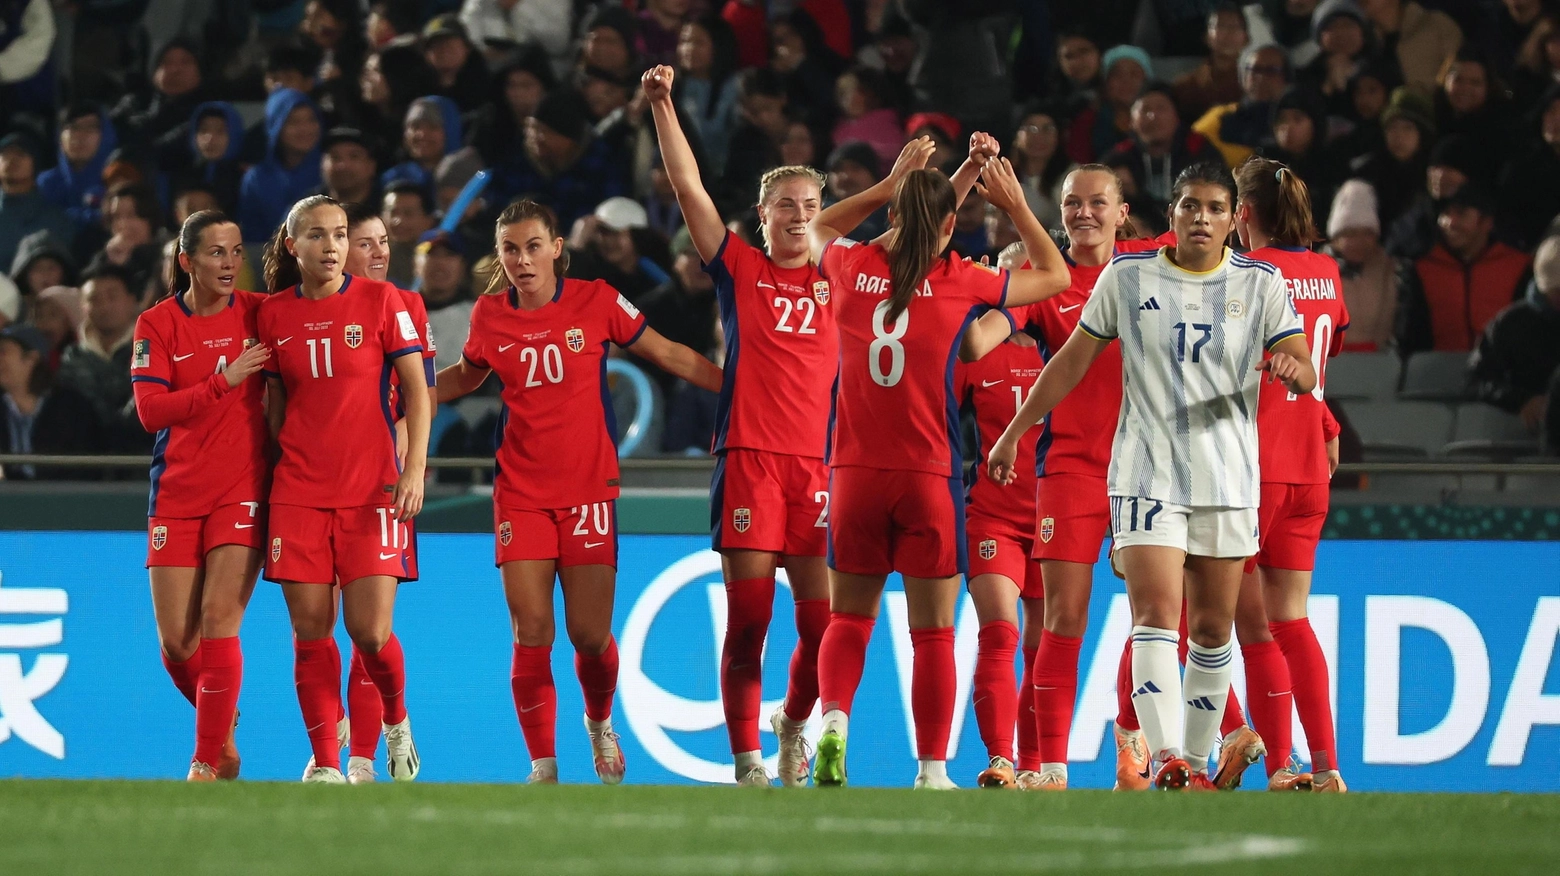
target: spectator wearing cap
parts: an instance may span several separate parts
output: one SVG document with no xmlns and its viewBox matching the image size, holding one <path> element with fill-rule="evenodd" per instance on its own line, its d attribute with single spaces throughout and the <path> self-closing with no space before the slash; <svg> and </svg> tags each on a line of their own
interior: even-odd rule
<svg viewBox="0 0 1560 876">
<path fill-rule="evenodd" d="M 461 236 L 436 228 L 421 235 L 415 250 L 415 270 L 418 288 L 427 309 L 431 333 L 437 343 L 436 366 L 441 369 L 455 364 L 459 361 L 469 330 L 474 303 L 471 297 L 470 274 L 466 260 L 466 248 Z"/>
<path fill-rule="evenodd" d="M 1385 234 L 1385 246 L 1395 257 L 1412 260 L 1424 255 L 1434 243 L 1441 205 L 1471 181 L 1487 183 L 1480 171 L 1480 162 L 1475 142 L 1463 135 L 1453 135 L 1440 138 L 1429 151 L 1424 184 L 1401 215 L 1396 218 Z"/>
<path fill-rule="evenodd" d="M 945 113 L 921 112 L 907 118 L 904 129 L 909 140 L 924 136 L 930 137 L 936 149 L 927 163 L 927 168 L 947 168 L 953 162 L 963 161 L 963 151 L 960 146 L 963 129 L 957 119 Z"/>
<path fill-rule="evenodd" d="M 1332 202 L 1325 227 L 1328 238 L 1326 252 L 1338 262 L 1343 288 L 1344 301 L 1350 317 L 1349 329 L 1345 337 L 1345 350 L 1371 351 L 1393 347 L 1399 263 L 1383 246 L 1375 193 L 1368 182 L 1356 179 L 1342 184 Z"/>
<path fill-rule="evenodd" d="M 1330 115 L 1347 116 L 1349 108 L 1351 80 L 1365 68 L 1372 54 L 1373 30 L 1355 0 L 1328 0 L 1316 6 L 1311 18 L 1313 37 L 1320 48 L 1319 55 L 1295 71 L 1296 86 L 1321 97 Z"/>
<path fill-rule="evenodd" d="M 1206 27 L 1203 39 L 1207 49 L 1207 56 L 1197 67 L 1175 79 L 1171 85 L 1178 109 L 1184 118 L 1197 119 L 1214 106 L 1239 102 L 1242 96 L 1239 66 L 1240 55 L 1251 41 L 1245 18 L 1238 6 L 1233 3 L 1221 3 L 1206 15 Z"/>
<path fill-rule="evenodd" d="M 1315 228 L 1326 228 L 1329 207 L 1338 186 L 1342 182 L 1344 169 L 1325 147 L 1327 120 L 1324 102 L 1317 94 L 1297 88 L 1290 88 L 1272 106 L 1270 137 L 1258 150 L 1258 154 L 1286 165 L 1304 181 L 1310 197 Z"/>
<path fill-rule="evenodd" d="M 69 388 L 56 385 L 54 374 L 48 360 L 48 340 L 35 328 L 22 323 L 0 328 L 0 452 L 15 454 L 85 454 L 105 450 L 100 423 L 90 402 Z M 71 477 L 70 470 L 12 463 L 0 469 L 0 477 L 10 480 L 50 479 Z"/>
<path fill-rule="evenodd" d="M 82 290 L 85 317 L 76 344 L 68 348 L 62 356 L 58 377 L 59 384 L 76 392 L 89 401 L 105 429 L 109 449 L 128 451 L 149 447 L 149 436 L 140 428 L 130 403 L 132 396 L 130 369 L 134 326 L 140 311 L 140 291 L 129 271 L 114 265 L 100 265 L 87 273 Z"/>
<path fill-rule="evenodd" d="M 1525 295 L 1492 318 L 1470 359 L 1470 377 L 1479 399 L 1520 416 L 1527 427 L 1536 432 L 1547 420 L 1548 451 L 1559 452 L 1560 426 L 1560 237 L 1549 237 L 1539 246 L 1534 257 L 1532 282 Z"/>
<path fill-rule="evenodd" d="M 359 204 L 374 212 L 378 212 L 381 198 L 377 170 L 378 166 L 372 144 L 363 132 L 355 128 L 340 126 L 329 130 L 322 141 L 321 164 L 320 171 L 323 184 L 319 191 L 344 204 Z"/>
<path fill-rule="evenodd" d="M 1359 5 L 1373 26 L 1376 39 L 1386 52 L 1397 61 L 1405 86 L 1427 97 L 1434 93 L 1438 76 L 1446 63 L 1455 55 L 1462 43 L 1462 32 L 1454 20 L 1439 10 L 1428 10 L 1412 0 L 1365 0 Z"/>
<path fill-rule="evenodd" d="M 11 265 L 22 238 L 39 230 L 48 230 L 58 239 L 73 239 L 75 232 L 74 224 L 61 208 L 49 202 L 38 189 L 36 173 L 38 151 L 37 144 L 27 134 L 13 133 L 0 138 L 0 265 Z"/>
<path fill-rule="evenodd" d="M 1270 44 L 1249 47 L 1241 54 L 1240 67 L 1242 98 L 1238 103 L 1213 107 L 1192 125 L 1192 130 L 1202 135 L 1215 146 L 1230 169 L 1237 167 L 1254 154 L 1257 147 L 1270 137 L 1273 103 L 1289 88 L 1291 69 L 1284 51 L 1276 45 Z"/>
<path fill-rule="evenodd" d="M 827 174 L 824 195 L 825 207 L 860 193 L 873 186 L 882 178 L 881 167 L 875 150 L 865 143 L 847 142 L 839 145 L 829 156 L 825 165 Z M 888 207 L 883 205 L 846 236 L 851 239 L 863 242 L 873 240 L 888 229 Z"/>
<path fill-rule="evenodd" d="M 422 46 L 424 58 L 433 71 L 437 81 L 436 93 L 453 101 L 463 113 L 474 111 L 486 102 L 489 90 L 487 73 L 482 55 L 474 50 L 464 27 L 454 13 L 435 16 L 424 28 L 422 34 Z"/>
<path fill-rule="evenodd" d="M 722 196 L 728 210 L 749 203 L 763 173 L 781 163 L 780 145 L 786 135 L 790 123 L 787 116 L 788 96 L 784 82 L 777 74 L 766 68 L 753 68 L 738 73 L 738 120 L 730 140 L 726 163 L 722 176 Z"/>
<path fill-rule="evenodd" d="M 1153 67 L 1147 53 L 1136 45 L 1117 45 L 1103 55 L 1100 65 L 1104 72 L 1099 92 L 1100 98 L 1098 104 L 1080 112 L 1073 120 L 1068 139 L 1068 152 L 1073 161 L 1080 164 L 1093 162 L 1131 133 L 1131 108 L 1153 75 Z"/>
<path fill-rule="evenodd" d="M 342 122 L 363 131 L 379 143 L 394 143 L 400 140 L 407 110 L 414 99 L 438 91 L 437 79 L 414 38 L 402 37 L 367 56 L 359 80 L 360 100 L 341 114 Z"/>
<path fill-rule="evenodd" d="M 265 123 L 267 135 L 266 159 L 247 170 L 241 184 L 237 218 L 245 241 L 266 241 L 294 203 L 321 186 L 320 168 L 321 118 L 316 106 L 306 94 L 290 89 L 281 89 L 271 94 L 266 103 Z"/>
<path fill-rule="evenodd" d="M 1526 288 L 1531 263 L 1528 255 L 1492 239 L 1495 205 L 1492 195 L 1478 183 L 1468 183 L 1441 205 L 1437 241 L 1427 254 L 1406 266 L 1400 274 L 1397 326 L 1398 349 L 1405 357 L 1422 350 L 1466 352 L 1472 350 L 1491 319 Z"/>
<path fill-rule="evenodd" d="M 493 166 L 495 200 L 510 200 L 517 197 L 533 197 L 553 208 L 564 227 L 571 227 L 574 221 L 591 213 L 598 204 L 610 197 L 628 193 L 627 159 L 609 141 L 594 134 L 583 111 L 581 98 L 574 92 L 560 89 L 549 94 L 526 124 L 523 149 L 513 150 L 504 161 Z"/>
<path fill-rule="evenodd" d="M 1140 190 L 1149 200 L 1155 212 L 1163 213 L 1168 207 L 1175 178 L 1184 169 L 1200 162 L 1220 162 L 1220 153 L 1202 135 L 1182 127 L 1170 88 L 1157 84 L 1147 89 L 1134 104 L 1132 110 L 1132 135 L 1112 149 L 1111 157 L 1133 168 Z"/>
<path fill-rule="evenodd" d="M 530 47 L 523 49 L 497 67 L 492 78 L 492 93 L 488 103 L 472 115 L 466 142 L 478 150 L 487 165 L 496 165 L 523 140 L 526 120 L 532 116 L 548 93 L 558 87 L 549 58 L 540 49 Z"/>
<path fill-rule="evenodd" d="M 1503 205 L 1508 211 L 1509 238 L 1525 248 L 1532 246 L 1544 236 L 1546 227 L 1560 214 L 1560 80 L 1545 92 L 1532 113 L 1539 136 L 1520 148 L 1502 172 L 1499 184 Z"/>
<path fill-rule="evenodd" d="M 435 188 L 433 174 L 440 160 L 463 146 L 460 110 L 450 98 L 434 96 L 419 98 L 408 107 L 402 134 L 400 154 L 403 160 L 383 173 L 380 178 L 380 184 L 386 186 L 405 179 L 421 186 L 432 196 Z"/>
<path fill-rule="evenodd" d="M 677 45 L 682 27 L 690 18 L 691 0 L 644 0 L 637 18 L 637 30 L 635 48 L 641 63 L 646 67 L 663 64 L 672 66 L 675 62 Z"/>
<path fill-rule="evenodd" d="M 655 232 L 648 230 L 648 218 L 643 206 L 629 198 L 618 196 L 603 201 L 592 214 L 575 223 L 569 242 L 571 255 L 570 277 L 583 280 L 603 280 L 617 289 L 632 303 L 669 279 L 666 269 L 650 256 L 657 247 L 664 251 L 667 242 L 662 238 L 656 246 Z"/>
<path fill-rule="evenodd" d="M 1067 175 L 1076 165 L 1061 147 L 1059 123 L 1055 115 L 1041 107 L 1031 107 L 1020 119 L 1008 154 L 1018 177 L 1024 187 L 1026 200 L 1038 219 L 1048 228 L 1059 228 L 1061 224 L 1061 189 Z"/>
<path fill-rule="evenodd" d="M 0 6 L 0 80 L 0 105 L 15 113 L 27 112 L 44 115 L 53 107 L 56 87 L 55 72 L 50 61 L 57 33 L 53 8 L 49 0 L 13 0 Z"/>
<path fill-rule="evenodd" d="M 1382 227 L 1389 228 L 1410 207 L 1415 196 L 1425 184 L 1428 152 L 1435 139 L 1435 130 L 1430 101 L 1418 93 L 1403 87 L 1395 88 L 1381 117 L 1382 145 L 1353 163 L 1352 174 L 1371 183 L 1376 192 Z"/>
<path fill-rule="evenodd" d="M 386 186 L 383 198 L 381 212 L 390 242 L 390 256 L 387 271 L 387 280 L 398 287 L 410 289 L 415 275 L 415 249 L 422 236 L 434 227 L 436 206 L 425 188 L 412 182 L 403 180 Z"/>
<path fill-rule="evenodd" d="M 163 167 L 171 173 L 171 186 L 177 192 L 194 186 L 203 186 L 215 195 L 220 208 L 231 215 L 236 210 L 244 169 L 240 159 L 245 137 L 242 119 L 236 107 L 229 102 L 207 102 L 199 105 L 191 115 L 186 136 L 174 147 L 164 150 Z"/>
<path fill-rule="evenodd" d="M 106 111 L 98 105 L 78 101 L 67 106 L 59 115 L 59 146 L 56 165 L 38 176 L 38 188 L 45 198 L 65 211 L 79 229 L 98 222 L 105 192 L 103 170 L 109 156 L 118 145 L 117 135 Z"/>
<path fill-rule="evenodd" d="M 594 67 L 611 71 L 619 76 L 628 77 L 636 75 L 641 68 L 636 52 L 638 19 L 620 4 L 599 4 L 588 19 L 576 66 L 580 68 Z"/>
<path fill-rule="evenodd" d="M 118 103 L 110 114 L 124 140 L 148 147 L 182 128 L 203 99 L 203 75 L 198 49 L 195 43 L 182 37 L 176 37 L 163 45 L 156 55 L 152 75 L 152 89 L 149 93 L 132 91 Z"/>
<path fill-rule="evenodd" d="M 575 11 L 573 0 L 464 0 L 459 13 L 459 17 L 471 41 L 485 50 L 496 44 L 506 44 L 536 47 L 544 52 L 554 74 L 560 74 L 568 68 L 573 48 L 573 30 Z"/>
<path fill-rule="evenodd" d="M 673 99 L 683 118 L 688 118 L 717 175 L 723 169 L 737 113 L 738 89 L 734 75 L 736 66 L 736 43 L 730 27 L 719 17 L 707 17 L 684 24 L 679 38 L 673 90 Z"/>
<path fill-rule="evenodd" d="M 892 165 L 907 140 L 895 109 L 885 105 L 882 77 L 878 72 L 862 66 L 847 71 L 837 79 L 835 89 L 836 105 L 840 118 L 833 128 L 832 137 L 838 143 L 854 141 L 867 143 L 877 152 L 880 164 Z"/>
<path fill-rule="evenodd" d="M 22 239 L 17 249 L 15 258 L 10 265 L 9 276 L 16 285 L 23 303 L 34 301 L 38 292 L 54 286 L 75 285 L 77 271 L 75 262 L 66 246 L 45 229 L 34 233 Z"/>
</svg>

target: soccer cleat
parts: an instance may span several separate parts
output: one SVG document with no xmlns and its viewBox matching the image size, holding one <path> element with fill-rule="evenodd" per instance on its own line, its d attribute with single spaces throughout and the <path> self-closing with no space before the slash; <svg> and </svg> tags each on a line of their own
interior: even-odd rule
<svg viewBox="0 0 1560 876">
<path fill-rule="evenodd" d="M 599 730 L 590 729 L 591 723 L 587 716 L 586 723 L 592 747 L 596 774 L 602 783 L 608 785 L 616 785 L 621 783 L 624 777 L 626 767 L 618 736 L 611 728 L 609 722 Z"/>
<path fill-rule="evenodd" d="M 525 780 L 528 785 L 555 785 L 559 784 L 557 769 L 555 759 L 548 759 L 548 762 L 535 764 L 532 771 Z"/>
<path fill-rule="evenodd" d="M 945 775 L 931 776 L 917 775 L 912 788 L 919 790 L 957 790 L 958 786 L 949 778 Z"/>
<path fill-rule="evenodd" d="M 1037 782 L 1036 790 L 1051 791 L 1065 791 L 1068 786 L 1068 779 L 1065 773 L 1057 771 L 1041 771 Z"/>
<path fill-rule="evenodd" d="M 1141 731 L 1128 731 L 1116 726 L 1114 730 L 1117 750 L 1117 761 L 1115 790 L 1130 791 L 1148 790 L 1152 785 L 1149 772 L 1149 761 Z"/>
<path fill-rule="evenodd" d="M 1188 763 L 1180 757 L 1171 757 L 1165 761 L 1159 770 L 1154 780 L 1154 785 L 1161 790 L 1184 790 L 1192 783 L 1193 777 L 1192 771 Z"/>
<path fill-rule="evenodd" d="M 1347 792 L 1347 787 L 1339 772 L 1334 769 L 1313 774 L 1311 790 L 1316 793 L 1334 793 L 1341 794 Z"/>
<path fill-rule="evenodd" d="M 778 775 L 783 787 L 803 787 L 807 784 L 809 772 L 809 760 L 808 743 L 803 733 L 804 725 L 795 724 L 787 719 L 782 710 L 777 710 L 771 717 L 771 726 L 779 742 Z"/>
<path fill-rule="evenodd" d="M 1225 738 L 1220 751 L 1217 768 L 1213 782 L 1219 790 L 1234 790 L 1240 787 L 1244 771 L 1252 765 L 1266 753 L 1265 745 L 1259 735 L 1249 727 L 1243 725 Z"/>
<path fill-rule="evenodd" d="M 1204 791 L 1215 792 L 1219 790 L 1215 784 L 1202 772 L 1195 772 L 1191 777 L 1189 782 L 1184 790 L 1194 792 L 1199 792 Z"/>
<path fill-rule="evenodd" d="M 827 730 L 819 739 L 816 756 L 814 761 L 812 777 L 814 786 L 844 786 L 847 782 L 845 764 L 846 738 L 834 730 Z"/>
<path fill-rule="evenodd" d="M 773 779 L 762 764 L 751 767 L 736 781 L 737 787 L 747 787 L 768 788 L 773 787 Z"/>
<path fill-rule="evenodd" d="M 187 776 L 187 782 L 214 782 L 220 779 L 217 772 L 212 766 L 196 761 L 190 764 L 189 770 Z"/>
<path fill-rule="evenodd" d="M 1292 791 L 1307 791 L 1311 790 L 1313 778 L 1311 774 L 1302 770 L 1299 763 L 1295 758 L 1291 757 L 1288 762 L 1277 770 L 1273 775 L 1269 777 L 1268 790 L 1273 792 Z"/>
<path fill-rule="evenodd" d="M 241 758 L 237 749 L 235 735 L 239 717 L 236 709 L 228 738 L 224 744 L 220 759 L 215 770 L 216 777 L 223 780 L 236 780 L 239 776 L 241 764 Z"/>
<path fill-rule="evenodd" d="M 350 756 L 346 776 L 348 783 L 354 785 L 375 783 L 377 779 L 374 767 L 374 761 L 370 759 L 356 756 Z"/>
<path fill-rule="evenodd" d="M 337 729 L 337 734 L 338 749 L 347 748 L 350 742 L 350 720 L 345 716 L 338 720 Z M 312 754 L 306 764 L 303 774 L 305 782 L 316 765 L 315 759 Z M 236 715 L 235 717 L 235 728 L 236 726 Z"/>
<path fill-rule="evenodd" d="M 1039 783 L 1041 772 L 1032 770 L 1018 770 L 1015 776 L 1015 787 L 1020 790 L 1031 791 L 1040 789 Z"/>
<path fill-rule="evenodd" d="M 387 750 L 387 767 L 392 780 L 399 782 L 409 782 L 416 779 L 420 771 L 420 761 L 411 733 L 409 716 L 396 725 L 382 724 Z"/>
<path fill-rule="evenodd" d="M 304 776 L 302 780 L 305 783 L 336 784 L 346 784 L 347 780 L 337 768 L 315 766 L 311 768 Z"/>
<path fill-rule="evenodd" d="M 1016 788 L 1016 778 L 1013 764 L 1006 758 L 999 756 L 990 757 L 989 767 L 980 773 L 977 780 L 978 786 L 982 788 Z"/>
</svg>

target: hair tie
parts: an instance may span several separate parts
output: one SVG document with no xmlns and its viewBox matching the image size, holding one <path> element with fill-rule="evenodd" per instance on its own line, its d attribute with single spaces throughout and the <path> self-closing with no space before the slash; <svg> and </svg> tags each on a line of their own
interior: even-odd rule
<svg viewBox="0 0 1560 876">
<path fill-rule="evenodd" d="M 1284 172 L 1284 168 L 1281 165 L 1275 172 L 1275 180 L 1281 183 L 1282 179 L 1282 173 Z"/>
</svg>

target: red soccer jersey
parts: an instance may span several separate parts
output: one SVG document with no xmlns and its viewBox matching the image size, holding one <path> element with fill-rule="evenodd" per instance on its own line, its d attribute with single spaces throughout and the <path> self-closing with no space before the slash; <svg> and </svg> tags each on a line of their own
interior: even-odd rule
<svg viewBox="0 0 1560 876">
<path fill-rule="evenodd" d="M 506 508 L 548 510 L 613 500 L 620 494 L 615 419 L 605 375 L 610 342 L 624 348 L 634 343 L 646 328 L 645 319 L 631 303 L 606 282 L 560 279 L 554 299 L 536 310 L 521 309 L 515 290 L 478 299 L 462 356 L 474 366 L 493 370 L 503 382 L 504 411 L 496 457 L 495 503 Z"/>
<path fill-rule="evenodd" d="M 1036 507 L 1035 449 L 1043 427 L 1038 424 L 1031 428 L 1019 443 L 1014 482 L 1006 486 L 998 485 L 985 475 L 985 451 L 994 445 L 1022 405 L 1042 368 L 1040 348 L 1006 341 L 976 362 L 957 364 L 955 378 L 957 397 L 973 408 L 981 448 L 968 492 L 970 513 L 1012 523 L 1019 531 L 1032 534 Z"/>
<path fill-rule="evenodd" d="M 837 238 L 827 244 L 819 267 L 837 300 L 841 347 L 831 465 L 925 472 L 950 477 L 960 477 L 958 400 L 952 385 L 959 343 L 968 324 L 985 310 L 1004 305 L 1009 272 L 948 256 L 937 259 L 908 307 L 890 326 L 886 321 L 891 282 L 888 255 L 880 245 Z"/>
<path fill-rule="evenodd" d="M 280 437 L 281 455 L 273 474 L 271 503 L 326 509 L 390 504 L 399 474 L 389 387 L 394 358 L 423 352 L 420 334 L 395 287 L 387 283 L 347 275 L 338 293 L 319 300 L 305 298 L 297 286 L 270 295 L 259 309 L 259 339 L 274 352 L 265 374 L 281 379 L 286 392 L 285 418 Z"/>
<path fill-rule="evenodd" d="M 138 414 L 144 426 L 155 433 L 148 516 L 191 518 L 207 516 L 226 497 L 240 492 L 256 502 L 264 499 L 266 427 L 262 406 L 263 380 L 252 378 L 231 389 L 221 371 L 257 340 L 256 315 L 265 295 L 235 290 L 226 308 L 210 317 L 193 315 L 179 294 L 163 300 L 137 318 L 131 372 Z"/>
<path fill-rule="evenodd" d="M 404 306 L 412 320 L 413 325 L 419 327 L 423 343 L 422 361 L 427 388 L 436 385 L 436 373 L 435 358 L 437 351 L 436 343 L 433 337 L 426 307 L 420 293 L 397 288 Z M 393 370 L 390 376 L 392 388 L 392 407 L 397 419 L 404 417 L 404 400 L 401 395 L 399 373 Z"/>
<path fill-rule="evenodd" d="M 1263 380 L 1258 406 L 1259 466 L 1263 483 L 1325 484 L 1330 481 L 1325 445 L 1326 408 L 1323 399 L 1326 359 L 1339 353 L 1349 321 L 1337 264 L 1333 259 L 1302 248 L 1271 246 L 1248 253 L 1249 257 L 1275 265 L 1285 279 L 1291 301 L 1303 322 L 1318 380 L 1312 393 L 1296 397 L 1279 382 Z"/>
<path fill-rule="evenodd" d="M 810 264 L 794 269 L 779 268 L 765 254 L 728 232 L 719 253 L 705 269 L 714 280 L 726 343 L 724 378 L 717 411 L 714 452 L 733 447 L 820 458 L 825 457 L 832 388 L 838 367 L 839 342 L 829 283 Z"/>
</svg>

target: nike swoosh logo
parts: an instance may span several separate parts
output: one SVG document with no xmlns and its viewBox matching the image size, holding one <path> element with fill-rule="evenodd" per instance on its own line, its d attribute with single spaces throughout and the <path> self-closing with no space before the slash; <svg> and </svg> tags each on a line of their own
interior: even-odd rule
<svg viewBox="0 0 1560 876">
<path fill-rule="evenodd" d="M 765 283 L 761 281 L 755 283 L 757 287 L 764 288 L 775 289 L 776 287 L 774 285 Z"/>
<path fill-rule="evenodd" d="M 501 345 L 497 348 L 499 353 L 502 353 L 513 347 L 515 344 L 512 343 L 507 345 Z"/>
<path fill-rule="evenodd" d="M 529 707 L 520 707 L 519 711 L 522 713 L 528 713 L 542 707 L 546 703 L 539 703 Z"/>
<path fill-rule="evenodd" d="M 288 336 L 287 338 L 283 338 L 275 340 L 275 346 L 280 346 L 286 343 L 291 340 L 294 336 Z"/>
<path fill-rule="evenodd" d="M 215 694 L 224 692 L 229 689 L 210 690 L 203 687 L 199 689 L 199 693 L 204 694 Z"/>
<path fill-rule="evenodd" d="M 325 726 L 325 722 L 306 728 L 306 734 L 312 733 L 312 732 Z"/>
<path fill-rule="evenodd" d="M 1064 306 L 1059 308 L 1059 312 L 1066 313 L 1070 311 L 1078 308 L 1082 306 L 1082 304 L 1074 304 L 1076 305 Z"/>
<path fill-rule="evenodd" d="M 988 388 L 1002 383 L 1004 381 L 1000 380 L 988 381 L 982 381 L 982 386 Z"/>
<path fill-rule="evenodd" d="M 597 543 L 586 542 L 583 546 L 587 549 L 589 549 L 602 546 L 606 544 L 606 542 L 595 542 Z"/>
<path fill-rule="evenodd" d="M 192 357 L 192 356 L 196 354 L 186 354 L 182 356 L 176 355 L 172 356 L 172 360 L 175 362 L 180 362 Z"/>
<path fill-rule="evenodd" d="M 386 560 L 394 558 L 398 556 L 399 554 L 395 552 L 389 553 L 379 553 L 378 556 L 380 560 Z"/>
<path fill-rule="evenodd" d="M 1040 686 L 1036 685 L 1033 689 L 1038 691 L 1045 690 L 1055 690 L 1055 687 L 1044 686 Z"/>
<path fill-rule="evenodd" d="M 1267 696 L 1271 698 L 1274 697 L 1287 696 L 1292 693 L 1289 691 L 1284 691 L 1280 692 L 1268 692 Z"/>
<path fill-rule="evenodd" d="M 254 524 L 243 524 L 235 523 L 234 525 L 236 529 L 244 529 L 253 528 Z"/>
</svg>

